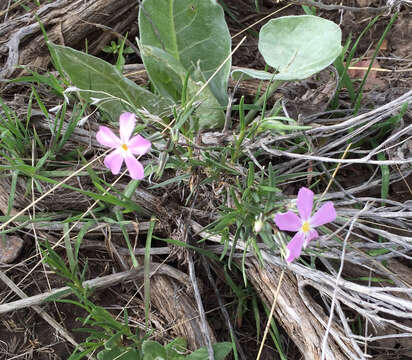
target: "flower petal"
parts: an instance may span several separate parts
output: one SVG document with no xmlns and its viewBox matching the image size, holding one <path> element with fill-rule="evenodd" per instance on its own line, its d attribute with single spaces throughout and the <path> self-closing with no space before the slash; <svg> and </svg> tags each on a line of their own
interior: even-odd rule
<svg viewBox="0 0 412 360">
<path fill-rule="evenodd" d="M 117 175 L 120 171 L 123 161 L 123 156 L 120 150 L 116 150 L 111 153 L 105 157 L 104 162 L 105 165 L 111 170 L 114 175 Z"/>
<path fill-rule="evenodd" d="M 145 139 L 140 135 L 137 135 L 132 138 L 129 141 L 127 145 L 131 152 L 136 155 L 143 155 L 149 151 L 151 147 L 151 143 L 149 140 Z"/>
<path fill-rule="evenodd" d="M 310 217 L 312 212 L 313 204 L 313 200 L 314 194 L 310 189 L 303 187 L 298 191 L 297 206 L 298 210 L 301 217 L 302 221 L 308 220 Z"/>
<path fill-rule="evenodd" d="M 304 241 L 304 237 L 302 233 L 298 231 L 295 235 L 289 243 L 288 242 L 287 248 L 286 261 L 290 263 L 291 262 L 295 259 L 299 257 L 301 253 Z"/>
<path fill-rule="evenodd" d="M 96 140 L 101 144 L 108 147 L 113 148 L 119 147 L 121 144 L 120 139 L 114 134 L 112 130 L 105 126 L 100 126 L 98 131 L 96 135 Z"/>
<path fill-rule="evenodd" d="M 144 169 L 141 163 L 133 156 L 126 156 L 125 159 L 126 164 L 129 171 L 129 173 L 132 179 L 139 179 L 137 180 L 143 179 L 144 175 Z"/>
<path fill-rule="evenodd" d="M 287 211 L 289 212 L 276 214 L 275 218 L 275 222 L 277 226 L 280 230 L 289 231 L 299 231 L 302 225 L 302 221 L 301 220 L 296 214 L 291 211 Z"/>
<path fill-rule="evenodd" d="M 127 144 L 132 134 L 135 127 L 136 119 L 134 114 L 132 113 L 126 112 L 121 114 L 119 119 L 120 133 L 120 138 L 122 142 L 122 144 Z"/>
<path fill-rule="evenodd" d="M 322 205 L 316 213 L 315 213 L 310 222 L 313 227 L 317 227 L 335 220 L 337 215 L 333 204 L 331 201 L 329 201 Z"/>
<path fill-rule="evenodd" d="M 305 235 L 304 244 L 303 242 L 303 247 L 306 248 L 311 240 L 315 239 L 315 238 L 319 237 L 319 236 L 318 232 L 314 229 L 312 229 Z"/>
</svg>

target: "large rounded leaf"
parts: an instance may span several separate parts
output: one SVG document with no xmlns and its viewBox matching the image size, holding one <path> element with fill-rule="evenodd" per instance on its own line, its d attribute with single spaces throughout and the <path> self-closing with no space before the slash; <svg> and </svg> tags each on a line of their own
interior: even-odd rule
<svg viewBox="0 0 412 360">
<path fill-rule="evenodd" d="M 341 52 L 341 29 L 333 22 L 314 16 L 287 16 L 271 20 L 262 27 L 259 37 L 259 49 L 267 64 L 276 69 L 277 73 L 273 78 L 277 80 L 300 80 L 308 77 L 322 70 L 332 63 Z"/>
<path fill-rule="evenodd" d="M 183 67 L 187 71 L 192 71 L 199 66 L 204 81 L 208 80 L 229 55 L 231 50 L 231 37 L 224 16 L 223 8 L 214 0 L 144 0 L 139 11 L 139 20 L 140 40 L 141 44 L 161 49 L 175 58 Z M 231 64 L 229 59 L 209 83 L 209 88 L 222 105 L 227 104 L 227 85 Z M 170 90 L 170 95 L 176 99 L 175 84 L 162 83 L 162 79 L 156 73 L 163 71 L 162 67 L 146 54 L 142 54 L 143 60 L 149 75 L 155 86 L 164 90 Z"/>
</svg>

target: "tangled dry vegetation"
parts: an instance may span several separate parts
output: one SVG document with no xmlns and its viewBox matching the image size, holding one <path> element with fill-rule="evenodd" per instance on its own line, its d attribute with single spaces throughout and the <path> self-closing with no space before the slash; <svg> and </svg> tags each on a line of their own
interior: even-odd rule
<svg viewBox="0 0 412 360">
<path fill-rule="evenodd" d="M 276 296 L 274 317 L 281 330 L 281 337 L 288 346 L 288 359 L 338 359 L 412 359 L 412 257 L 412 139 L 412 111 L 411 72 L 393 72 L 386 75 L 386 87 L 365 93 L 364 104 L 358 115 L 353 116 L 350 108 L 343 109 L 339 115 L 325 110 L 336 89 L 333 72 L 325 71 L 318 78 L 286 86 L 270 101 L 282 96 L 283 109 L 312 129 L 282 135 L 263 132 L 258 138 L 246 139 L 242 150 L 260 173 L 265 173 L 268 161 L 283 180 L 280 185 L 285 195 L 285 204 L 295 197 L 299 184 L 309 184 L 316 177 L 325 186 L 333 178 L 333 190 L 328 190 L 323 199 L 333 201 L 340 216 L 329 228 L 330 234 L 321 237 L 315 246 L 321 253 L 315 262 L 286 264 L 280 252 L 260 242 L 261 260 L 250 246 L 227 234 L 235 265 L 245 269 L 247 279 L 262 302 L 270 309 Z M 14 226 L 15 247 L 23 246 L 17 258 L 0 268 L 1 313 L 0 357 L 7 359 L 17 358 L 54 359 L 64 358 L 82 338 L 70 331 L 77 326 L 71 314 L 78 311 L 66 305 L 45 304 L 45 298 L 65 285 L 42 264 L 38 244 L 45 240 L 62 249 L 67 228 L 62 222 L 71 214 L 84 214 L 71 223 L 69 236 L 73 240 L 84 226 L 84 220 L 99 204 L 88 196 L 62 185 L 43 197 L 54 186 L 40 181 L 31 194 L 27 191 L 29 179 L 21 177 L 13 184 L 12 172 L 4 169 L 0 175 L 0 211 L 6 215 L 22 214 L 32 218 L 49 217 L 41 221 L 14 220 L 7 226 Z M 10 83 L 5 80 L 26 74 L 17 64 L 42 72 L 49 68 L 50 58 L 35 14 L 39 17 L 51 41 L 81 49 L 87 37 L 89 54 L 100 54 L 101 48 L 120 33 L 136 34 L 137 6 L 135 2 L 99 0 L 93 1 L 58 0 L 44 3 L 28 12 L 17 6 L 1 9 L 0 40 L 2 99 L 22 120 L 28 118 L 41 140 L 50 137 L 50 121 L 36 105 L 27 113 L 30 89 L 29 83 Z M 255 359 L 258 347 L 253 316 L 246 313 L 233 322 L 237 310 L 231 302 L 233 295 L 226 285 L 222 263 L 178 246 L 152 243 L 151 284 L 151 323 L 159 340 L 181 336 L 187 339 L 190 350 L 227 337 L 227 327 L 234 328 L 240 359 Z M 227 201 L 227 190 L 237 180 L 226 174 L 219 183 L 203 185 L 201 181 L 209 175 L 198 168 L 184 182 L 172 182 L 165 187 L 150 188 L 182 173 L 175 169 L 165 172 L 162 179 L 145 179 L 131 197 L 142 209 L 142 213 L 129 215 L 126 227 L 130 238 L 135 240 L 134 254 L 140 259 L 144 256 L 144 240 L 150 226 L 149 217 L 156 214 L 155 235 L 197 245 L 201 238 L 203 248 L 220 256 L 224 248 L 222 237 L 204 228 L 220 217 L 218 207 Z M 97 289 L 93 299 L 117 315 L 120 308 L 127 307 L 134 326 L 139 327 L 144 321 L 144 305 L 140 296 L 144 272 L 143 268 L 131 269 L 129 251 L 122 240 L 122 228 L 115 223 L 95 222 L 84 236 L 80 249 L 83 259 L 88 258 L 88 285 Z M 90 160 L 104 150 L 95 140 L 100 118 L 94 114 L 82 127 L 77 127 L 62 151 L 82 150 L 82 154 Z M 233 142 L 234 133 L 204 132 L 199 137 L 199 147 L 192 155 L 201 158 L 203 149 Z M 376 125 L 401 114 L 396 126 L 374 146 L 366 140 L 376 132 Z M 80 171 L 64 183 L 85 191 L 94 189 L 92 178 Z M 396 69 L 412 69 L 410 54 L 401 61 L 390 53 L 381 63 Z M 40 84 L 37 90 L 49 109 L 62 101 Z M 257 91 L 256 83 L 239 84 L 236 95 L 245 94 L 251 96 Z M 354 14 L 349 10 L 326 11 L 322 15 L 344 17 L 343 25 Z M 254 56 L 248 44 L 236 62 L 244 66 Z M 262 16 L 252 11 L 241 20 L 243 28 Z M 81 163 L 66 163 L 65 174 L 75 173 L 81 167 Z M 386 199 L 381 198 L 382 181 L 389 181 L 390 194 Z M 262 356 L 268 359 L 276 358 L 274 349 L 268 344 Z M 113 187 L 122 191 L 127 184 L 127 178 L 121 178 Z M 146 82 L 144 70 L 131 76 L 135 81 Z M 401 21 L 411 15 L 407 4 L 401 7 Z M 330 172 L 330 163 L 341 164 L 336 176 Z M 260 305 L 262 330 L 268 317 Z M 104 171 L 102 161 L 96 161 L 92 166 L 97 171 Z M 390 39 L 404 40 L 396 27 Z M 264 0 L 263 7 L 269 13 L 274 2 Z M 246 177 L 247 169 L 238 164 L 237 171 Z M 234 33 L 243 29 L 235 22 L 230 30 Z M 9 199 L 14 185 L 15 195 L 11 209 Z M 374 1 L 370 6 L 386 6 L 385 2 Z M 226 2 L 236 14 L 236 2 Z M 303 153 L 294 150 L 308 147 L 312 151 Z M 287 11 L 302 12 L 301 7 L 295 6 Z M 276 236 L 280 244 L 285 240 L 278 231 Z M 182 137 L 175 146 L 187 146 Z M 109 175 L 106 180 L 109 184 L 117 179 Z M 366 11 L 360 15 L 368 19 L 371 15 Z M 137 68 L 129 65 L 126 74 Z M 243 9 L 253 9 L 252 1 Z M 348 144 L 359 144 L 348 150 Z"/>
</svg>

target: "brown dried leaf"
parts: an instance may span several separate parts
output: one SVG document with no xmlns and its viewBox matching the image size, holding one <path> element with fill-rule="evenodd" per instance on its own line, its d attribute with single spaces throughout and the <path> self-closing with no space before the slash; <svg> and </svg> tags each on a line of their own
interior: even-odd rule
<svg viewBox="0 0 412 360">
<path fill-rule="evenodd" d="M 373 88 L 385 86 L 385 81 L 377 76 L 379 71 L 376 69 L 381 69 L 380 63 L 376 60 L 372 63 L 372 68 L 367 77 L 364 87 L 365 90 L 369 90 Z M 353 79 L 363 78 L 364 77 L 369 66 L 370 66 L 371 60 L 367 59 L 366 60 L 362 60 L 355 63 L 350 66 L 348 70 L 348 75 Z"/>
</svg>

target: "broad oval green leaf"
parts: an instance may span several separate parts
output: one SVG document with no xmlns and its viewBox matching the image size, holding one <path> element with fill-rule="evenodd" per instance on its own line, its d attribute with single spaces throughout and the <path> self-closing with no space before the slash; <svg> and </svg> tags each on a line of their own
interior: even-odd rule
<svg viewBox="0 0 412 360">
<path fill-rule="evenodd" d="M 300 80 L 308 77 L 322 70 L 332 63 L 341 52 L 341 37 L 342 39 L 341 29 L 333 22 L 319 17 L 308 15 L 301 16 L 287 16 L 273 19 L 264 25 L 260 31 L 258 47 L 267 64 L 276 69 L 277 73 L 274 77 L 274 80 Z"/>
<path fill-rule="evenodd" d="M 163 116 L 169 114 L 172 104 L 170 100 L 160 97 L 137 85 L 133 82 L 122 75 L 116 67 L 101 59 L 84 53 L 68 47 L 58 45 L 48 42 L 49 48 L 54 60 L 61 69 L 68 75 L 73 85 L 82 90 L 90 90 L 93 92 L 82 92 L 81 95 L 88 99 L 92 97 L 100 99 L 104 99 L 109 98 L 108 101 L 101 102 L 99 106 L 110 115 L 113 119 L 117 119 L 122 112 L 127 111 L 133 111 L 143 108 L 156 115 Z"/>
<path fill-rule="evenodd" d="M 148 340 L 143 342 L 142 346 L 143 356 L 143 360 L 166 360 L 167 358 L 167 352 L 165 348 L 159 343 L 155 341 L 150 341 Z"/>
<path fill-rule="evenodd" d="M 228 342 L 219 342 L 221 343 L 216 343 L 212 345 L 213 347 L 215 360 L 224 360 L 228 354 L 232 351 L 233 347 L 232 343 Z M 206 348 L 207 347 L 203 347 L 198 349 L 186 357 L 187 360 L 207 360 L 209 359 L 208 352 Z"/>
<path fill-rule="evenodd" d="M 157 70 L 152 73 L 151 80 L 157 84 L 157 88 L 160 94 L 164 96 L 172 96 L 176 101 L 180 100 L 182 87 L 185 80 L 187 71 L 183 67 L 172 55 L 159 48 L 141 44 L 140 47 L 142 56 L 146 58 L 146 67 L 148 63 L 155 65 Z M 196 116 L 198 119 L 200 129 L 221 127 L 224 122 L 224 114 L 219 103 L 207 86 L 204 90 L 194 98 L 198 91 L 205 83 L 200 80 L 196 80 L 196 76 L 200 71 L 198 69 L 193 71 L 187 82 L 187 96 L 199 104 L 195 111 Z"/>
<path fill-rule="evenodd" d="M 144 0 L 139 11 L 139 19 L 140 41 L 142 45 L 147 45 L 161 49 L 173 56 L 183 67 L 187 72 L 199 67 L 206 82 L 231 53 L 231 39 L 221 6 L 214 0 Z M 227 84 L 231 66 L 230 58 L 208 84 L 210 89 L 221 105 L 227 105 Z M 170 95 L 176 99 L 174 86 L 165 85 L 156 73 L 159 69 L 155 62 L 142 53 L 143 60 L 149 76 L 157 88 L 170 88 Z"/>
<path fill-rule="evenodd" d="M 169 53 L 159 48 L 152 46 L 140 44 L 139 48 L 146 68 L 150 77 L 150 79 L 157 89 L 160 94 L 165 97 L 170 97 L 176 102 L 181 99 L 183 84 L 184 83 L 187 71 L 183 67 L 180 62 Z M 148 69 L 152 70 L 150 73 Z"/>
</svg>

